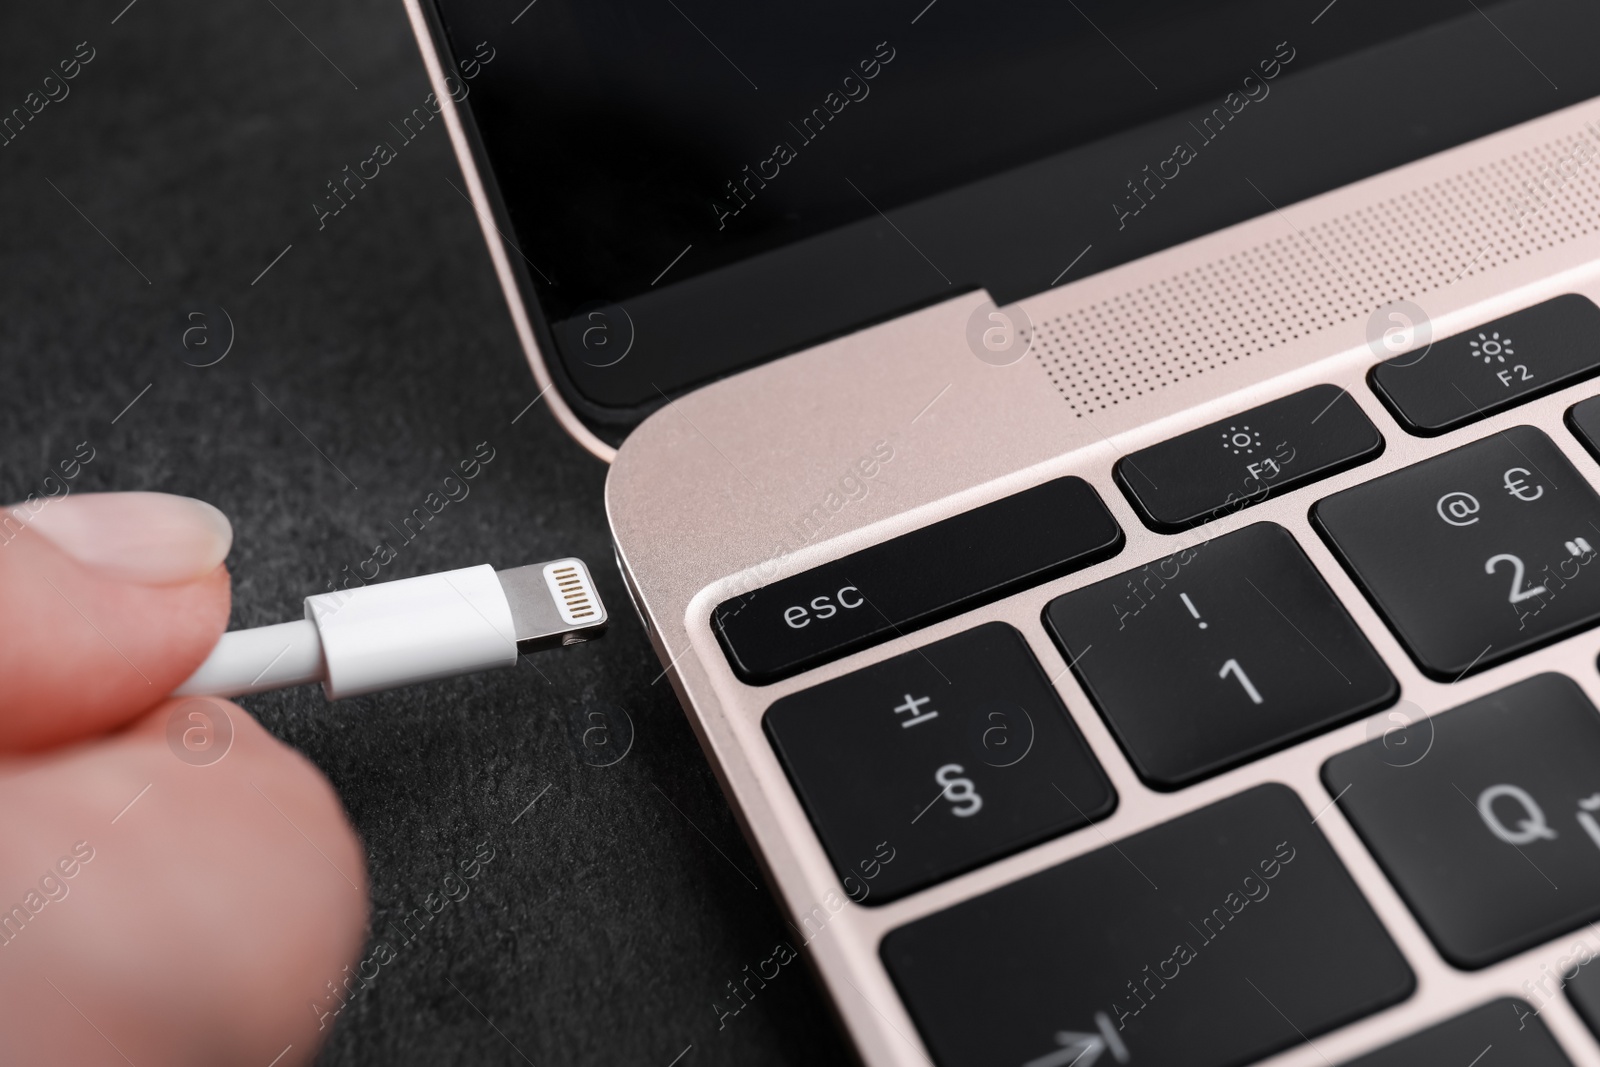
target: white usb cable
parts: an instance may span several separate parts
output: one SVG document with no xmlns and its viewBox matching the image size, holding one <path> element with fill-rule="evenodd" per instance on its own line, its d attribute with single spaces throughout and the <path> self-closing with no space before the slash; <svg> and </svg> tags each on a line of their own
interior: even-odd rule
<svg viewBox="0 0 1600 1067">
<path fill-rule="evenodd" d="M 608 617 L 584 562 L 568 558 L 498 571 L 486 565 L 314 595 L 305 599 L 305 620 L 225 633 L 206 660 L 173 695 L 235 696 L 321 681 L 326 697 L 336 699 L 498 667 L 515 666 L 521 653 L 584 641 L 603 633 Z"/>
</svg>

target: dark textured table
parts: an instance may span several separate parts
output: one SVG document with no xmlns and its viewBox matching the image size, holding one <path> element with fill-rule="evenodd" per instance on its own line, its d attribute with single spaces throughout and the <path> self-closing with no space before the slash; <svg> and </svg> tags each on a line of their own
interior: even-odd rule
<svg viewBox="0 0 1600 1067">
<path fill-rule="evenodd" d="M 567 439 L 542 408 L 514 336 L 440 119 L 406 143 L 392 129 L 429 91 L 399 0 L 317 5 L 304 0 L 72 1 L 0 10 L 0 114 L 55 96 L 0 146 L 0 410 L 4 428 L 0 496 L 18 500 L 82 440 L 96 449 L 78 489 L 159 489 L 211 500 L 235 522 L 233 627 L 283 622 L 387 539 L 398 549 L 385 578 L 488 562 L 507 566 L 575 553 L 591 561 L 615 621 L 603 642 L 529 658 L 513 670 L 329 704 L 311 687 L 241 701 L 274 733 L 307 754 L 332 779 L 368 849 L 375 939 L 399 944 L 394 957 L 339 1016 L 321 1064 L 740 1064 L 837 1062 L 848 1055 L 808 974 L 791 968 L 718 1028 L 725 986 L 790 935 L 631 610 L 614 567 L 602 503 L 604 467 Z M 464 899 L 449 903 L 407 944 L 390 930 L 486 841 L 495 854 Z M 394 528 L 486 441 L 494 459 L 409 542 Z M 383 141 L 397 143 L 396 158 L 318 229 L 326 185 Z M 609 717 L 621 760 L 576 743 L 595 709 Z M 77 52 L 81 61 L 71 82 L 43 81 Z"/>
</svg>

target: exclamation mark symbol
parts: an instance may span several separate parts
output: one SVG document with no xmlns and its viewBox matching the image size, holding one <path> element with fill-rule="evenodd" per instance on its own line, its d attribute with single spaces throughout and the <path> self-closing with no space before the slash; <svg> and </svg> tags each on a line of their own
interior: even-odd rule
<svg viewBox="0 0 1600 1067">
<path fill-rule="evenodd" d="M 1208 628 L 1208 623 L 1201 619 L 1200 614 L 1187 593 L 1180 593 L 1180 597 L 1191 615 L 1197 622 L 1200 629 L 1204 629 Z"/>
</svg>

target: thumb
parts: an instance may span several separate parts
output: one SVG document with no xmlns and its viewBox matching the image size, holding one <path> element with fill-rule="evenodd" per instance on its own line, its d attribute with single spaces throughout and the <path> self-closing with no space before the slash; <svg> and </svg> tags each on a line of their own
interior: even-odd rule
<svg viewBox="0 0 1600 1067">
<path fill-rule="evenodd" d="M 222 563 L 232 543 L 231 526 L 219 510 L 201 501 L 166 493 L 77 494 L 0 509 L 0 753 L 39 749 L 93 735 L 124 724 L 161 701 L 201 664 L 226 626 L 230 604 L 229 577 Z"/>
</svg>

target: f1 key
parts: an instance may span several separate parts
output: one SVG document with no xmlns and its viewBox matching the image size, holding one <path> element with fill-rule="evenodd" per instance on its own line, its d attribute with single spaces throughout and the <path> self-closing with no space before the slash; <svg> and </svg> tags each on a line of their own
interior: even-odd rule
<svg viewBox="0 0 1600 1067">
<path fill-rule="evenodd" d="M 1115 477 L 1148 526 L 1159 531 L 1176 531 L 1202 524 L 1375 458 L 1385 446 L 1380 433 L 1347 392 L 1335 385 L 1323 384 L 1280 398 L 1123 457 L 1115 467 Z"/>
</svg>

